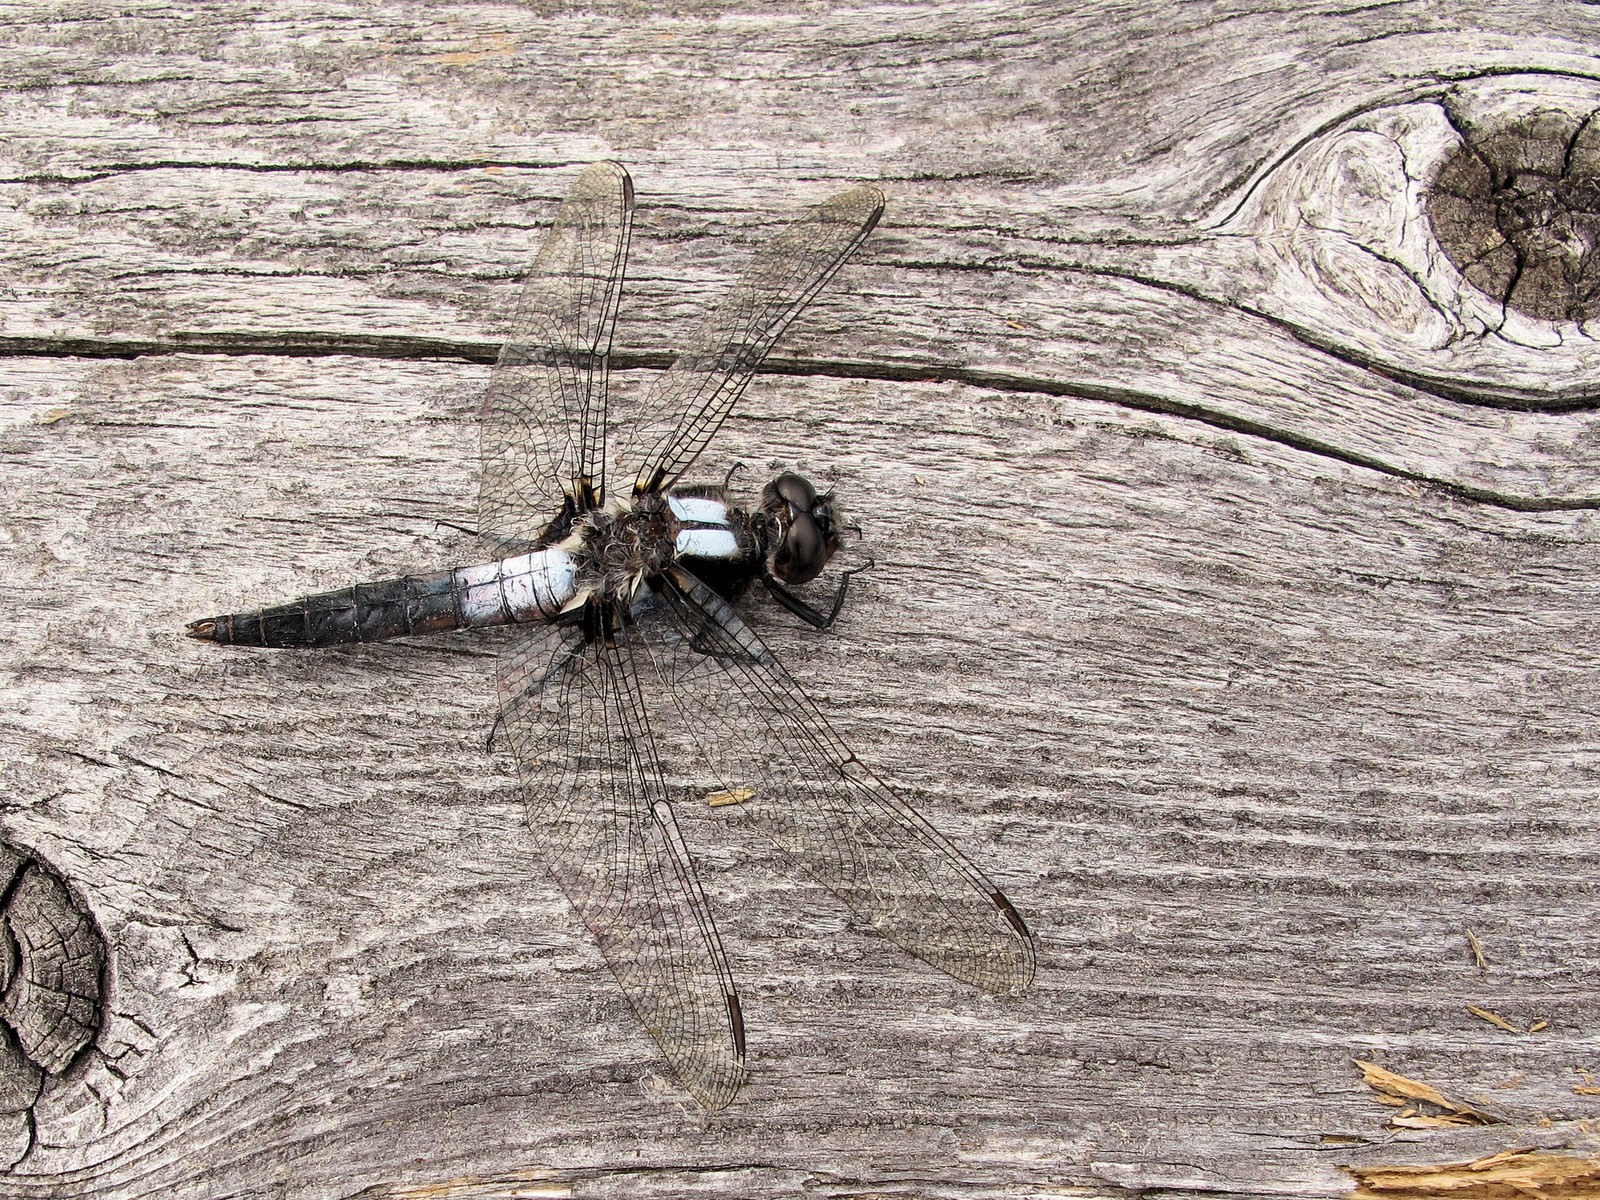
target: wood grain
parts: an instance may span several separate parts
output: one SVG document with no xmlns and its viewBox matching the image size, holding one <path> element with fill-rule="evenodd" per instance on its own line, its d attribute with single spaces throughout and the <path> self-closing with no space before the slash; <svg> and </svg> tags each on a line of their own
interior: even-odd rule
<svg viewBox="0 0 1600 1200">
<path fill-rule="evenodd" d="M 189 10 L 141 4 L 0 10 L 10 63 L 0 114 L 0 351 L 0 836 L 50 861 L 89 904 L 112 945 L 106 1022 L 94 1051 L 42 1089 L 35 1144 L 0 1185 L 15 1196 L 1035 1196 L 1069 1189 L 1328 1196 L 1351 1186 L 1340 1167 L 1467 1161 L 1519 1146 L 1595 1154 L 1595 971 L 1600 456 L 1591 332 L 1492 313 L 1426 241 L 1422 188 L 1451 139 L 1449 112 L 1595 107 L 1591 15 L 1581 6 L 1269 10 L 1268 6 L 756 6 L 260 5 Z M 854 745 L 1002 884 L 1040 934 L 1040 976 L 1027 996 L 986 998 L 868 936 L 710 808 L 684 815 L 744 996 L 753 1074 L 733 1109 L 708 1121 L 676 1087 L 534 854 L 507 763 L 489 755 L 494 635 L 305 655 L 228 654 L 181 637 L 194 616 L 471 558 L 476 479 L 474 412 L 505 305 L 577 163 L 625 159 L 641 190 L 620 383 L 644 387 L 686 327 L 786 215 L 855 180 L 880 180 L 892 196 L 882 228 L 789 337 L 713 449 L 716 466 L 793 467 L 836 485 L 878 565 L 832 635 L 815 636 L 758 604 L 752 618 Z M 1350 1060 L 1371 1060 L 1506 1119 L 1495 1126 L 1395 1130 Z"/>
</svg>

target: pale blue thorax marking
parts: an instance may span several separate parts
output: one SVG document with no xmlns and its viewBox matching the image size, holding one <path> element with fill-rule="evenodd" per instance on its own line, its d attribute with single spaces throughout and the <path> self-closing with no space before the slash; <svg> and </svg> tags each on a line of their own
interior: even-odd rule
<svg viewBox="0 0 1600 1200">
<path fill-rule="evenodd" d="M 670 511 L 678 521 L 694 527 L 679 529 L 675 541 L 675 550 L 678 556 L 723 559 L 737 559 L 741 552 L 730 526 L 726 502 L 704 497 L 685 497 L 668 494 L 667 501 Z"/>
<path fill-rule="evenodd" d="M 669 494 L 667 500 L 669 509 L 680 522 L 720 525 L 725 527 L 728 523 L 727 508 L 725 502 L 715 499 L 700 497 L 685 497 Z"/>
</svg>

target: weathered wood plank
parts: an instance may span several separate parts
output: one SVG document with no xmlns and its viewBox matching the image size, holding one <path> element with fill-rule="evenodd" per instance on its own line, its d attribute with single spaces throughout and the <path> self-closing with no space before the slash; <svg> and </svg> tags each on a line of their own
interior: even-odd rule
<svg viewBox="0 0 1600 1200">
<path fill-rule="evenodd" d="M 1594 1098 L 1572 1091 L 1595 1062 L 1595 501 L 1592 331 L 1496 316 L 1430 246 L 1420 187 L 1466 116 L 1596 106 L 1590 22 L 1583 8 L 1129 9 L 1125 6 L 637 9 L 362 4 L 183 10 L 7 5 L 0 156 L 0 374 L 0 834 L 46 857 L 85 897 L 111 940 L 111 1015 L 94 1053 L 43 1086 L 29 1152 L 0 1189 L 38 1196 L 438 1194 L 723 1195 L 1036 1195 L 1053 1187 L 1330 1195 L 1341 1163 L 1461 1160 L 1514 1145 L 1593 1146 Z M 1026 997 L 985 999 L 850 927 L 824 898 L 701 811 L 690 826 L 745 996 L 754 1074 L 735 1109 L 708 1122 L 669 1081 L 594 950 L 539 867 L 505 765 L 485 755 L 494 637 L 300 657 L 210 653 L 179 635 L 189 617 L 470 556 L 475 482 L 473 412 L 500 317 L 574 164 L 615 155 L 633 164 L 643 198 L 622 342 L 635 364 L 656 363 L 758 240 L 794 209 L 856 179 L 882 179 L 893 197 L 883 229 L 799 327 L 716 449 L 717 461 L 800 467 L 838 484 L 880 565 L 832 637 L 817 638 L 759 611 L 760 626 L 857 745 L 1000 880 L 1040 932 L 1041 977 Z M 1391 1134 L 1348 1059 L 1369 1056 L 1505 1113 L 1509 1125 Z M 1469 1002 L 1527 1028 L 1513 1036 L 1468 1013 Z"/>
<path fill-rule="evenodd" d="M 405 6 L 276 17 L 247 27 L 217 16 L 185 34 L 217 55 L 175 59 L 157 35 L 163 15 L 16 27 L 36 70 L 11 112 L 11 251 L 4 266 L 13 291 L 0 334 L 18 338 L 246 332 L 482 338 L 567 175 L 541 166 L 627 150 L 650 192 L 669 203 L 646 214 L 627 346 L 660 353 L 705 280 L 727 278 L 725 227 L 761 210 L 780 213 L 846 179 L 883 176 L 896 186 L 890 220 L 873 249 L 875 319 L 856 325 L 843 367 L 971 368 L 1026 388 L 1084 391 L 1249 429 L 1520 504 L 1597 505 L 1600 486 L 1583 446 L 1600 363 L 1587 338 L 1561 339 L 1514 321 L 1501 329 L 1429 249 L 1418 191 L 1448 136 L 1441 100 L 1466 110 L 1596 105 L 1595 72 L 1568 54 L 1560 16 L 1514 65 L 1490 54 L 1472 63 L 1453 34 L 1377 40 L 1369 54 L 1351 55 L 1347 27 L 1302 16 L 1305 58 L 1341 82 L 1309 111 L 1294 68 L 1269 55 L 1243 96 L 1223 96 L 1237 81 L 1191 65 L 1156 94 L 1121 91 L 1103 114 L 1107 46 L 1072 16 L 1035 21 L 1009 54 L 994 55 L 992 39 L 1018 33 L 1002 16 L 836 14 L 832 24 L 750 13 L 713 36 L 678 18 L 519 15 L 490 7 L 438 26 Z M 1213 22 L 1169 31 L 1155 55 L 1219 64 L 1285 16 L 1257 13 L 1220 34 Z M 114 40 L 137 87 L 93 76 L 72 85 L 86 129 L 74 140 L 47 118 L 56 93 L 37 84 L 53 70 L 74 81 L 101 39 Z M 742 150 L 710 152 L 791 78 L 808 81 L 807 106 Z M 612 141 L 553 133 L 533 115 L 585 88 Z M 837 122 L 898 70 L 873 107 L 897 138 L 885 146 Z M 417 117 L 459 91 L 458 105 L 500 117 L 478 125 Z M 647 78 L 622 79 L 596 65 L 649 48 Z M 640 144 L 642 123 L 680 120 L 671 146 Z M 154 110 L 161 118 L 133 144 L 108 133 Z M 975 145 L 949 112 L 973 112 L 993 134 Z M 707 70 L 730 85 L 709 108 L 695 83 Z M 1581 409 L 1563 416 L 1499 411 L 1502 404 Z M 1041 61 L 1061 88 L 1051 94 L 1038 77 Z M 1038 142 L 1019 160 L 1007 138 Z M 1193 225 L 1233 213 L 1218 229 Z"/>
<path fill-rule="evenodd" d="M 834 1178 L 940 1180 L 954 1195 L 1057 1182 L 1325 1193 L 1336 1177 L 1319 1137 L 1376 1138 L 1383 1113 L 1360 1091 L 1348 1057 L 1370 1053 L 1521 1114 L 1571 1123 L 1590 1110 L 1572 1091 L 1594 1021 L 1592 660 L 1597 543 L 1589 514 L 1511 515 L 1277 448 L 1073 399 L 1051 402 L 947 386 L 768 380 L 721 453 L 816 471 L 852 500 L 881 566 L 835 638 L 806 637 L 766 612 L 761 624 L 858 746 L 996 873 L 1040 929 L 1042 976 L 1029 997 L 987 1000 L 858 933 L 754 844 L 726 846 L 710 815 L 691 822 L 747 1000 L 756 1071 L 738 1107 L 707 1125 L 655 1070 L 652 1048 L 536 862 L 508 777 L 483 755 L 492 637 L 301 656 L 223 654 L 180 637 L 186 616 L 463 556 L 468 544 L 433 521 L 470 519 L 475 367 L 327 360 L 311 373 L 278 359 L 177 358 L 119 364 L 11 363 L 5 420 L 10 505 L 6 723 L 24 753 L 7 768 L 8 829 L 81 882 L 112 938 L 121 980 L 107 1041 L 143 1056 L 127 1084 L 92 1068 L 105 1108 L 71 1088 L 49 1095 L 19 1186 L 211 1195 L 246 1186 L 267 1164 L 307 1195 L 548 1165 L 762 1164 L 748 1195 L 824 1165 Z M 1468 1001 L 1550 1030 L 1517 1039 L 1466 1014 Z M 1489 950 L 1488 971 L 1472 966 L 1468 927 Z M 1441 1134 L 1453 1155 L 1486 1131 Z M 120 585 L 109 601 L 94 593 L 99 571 Z"/>
<path fill-rule="evenodd" d="M 1046 236 L 970 238 L 961 223 L 1015 221 L 1014 206 L 974 203 L 970 187 L 948 196 L 943 185 L 900 182 L 881 234 L 847 277 L 859 290 L 824 299 L 788 346 L 790 354 L 820 358 L 834 374 L 951 373 L 1024 390 L 1085 392 L 1145 408 L 1176 407 L 1217 425 L 1276 436 L 1519 503 L 1600 504 L 1600 480 L 1581 446 L 1594 425 L 1589 405 L 1572 400 L 1600 382 L 1600 358 L 1584 343 L 1557 352 L 1503 338 L 1488 364 L 1456 364 L 1457 327 L 1418 294 L 1405 298 L 1439 348 L 1352 334 L 1345 310 L 1323 307 L 1323 326 L 1305 324 L 1311 262 L 1282 262 L 1274 230 L 1261 233 L 1254 262 L 1240 266 L 1237 231 L 1209 236 L 1178 225 L 1139 247 L 1098 248 L 1093 236 L 1036 211 L 1031 220 L 1055 224 Z M 493 355 L 493 326 L 504 315 L 553 199 L 571 171 L 436 172 L 419 196 L 417 172 L 330 173 L 286 179 L 279 174 L 178 170 L 132 173 L 64 190 L 104 193 L 93 207 L 141 211 L 114 260 L 94 249 L 74 272 L 61 270 L 63 245 L 92 239 L 53 220 L 13 222 L 12 292 L 1 334 L 37 349 L 39 340 L 99 337 L 105 353 L 122 341 L 167 337 L 192 346 L 309 344 L 309 338 L 388 339 L 446 339 L 479 356 Z M 663 355 L 682 326 L 735 270 L 746 248 L 721 235 L 727 225 L 758 238 L 794 209 L 838 186 L 830 180 L 787 194 L 765 187 L 766 220 L 752 221 L 731 207 L 749 200 L 705 194 L 715 178 L 698 182 L 693 198 L 641 210 L 632 289 L 623 320 L 624 352 Z M 1376 374 L 1372 364 L 1475 397 L 1540 394 L 1577 412 L 1526 412 L 1429 393 Z M 198 216 L 217 210 L 253 213 L 249 223 L 223 222 L 180 251 Z M 1481 385 L 1485 373 L 1505 380 L 1499 391 Z M 641 166 L 642 188 L 663 186 Z M 333 223 L 315 218 L 323 208 L 343 214 Z"/>
</svg>

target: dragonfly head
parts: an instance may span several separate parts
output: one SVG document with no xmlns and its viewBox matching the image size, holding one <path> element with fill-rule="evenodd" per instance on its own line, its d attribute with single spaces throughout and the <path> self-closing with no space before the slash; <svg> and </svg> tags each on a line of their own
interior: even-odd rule
<svg viewBox="0 0 1600 1200">
<path fill-rule="evenodd" d="M 798 585 L 812 580 L 820 573 L 839 545 L 839 518 L 832 492 L 819 495 L 809 481 L 796 474 L 786 473 L 777 477 L 763 489 L 761 506 L 772 534 L 769 540 L 770 574 L 780 582 Z"/>
</svg>

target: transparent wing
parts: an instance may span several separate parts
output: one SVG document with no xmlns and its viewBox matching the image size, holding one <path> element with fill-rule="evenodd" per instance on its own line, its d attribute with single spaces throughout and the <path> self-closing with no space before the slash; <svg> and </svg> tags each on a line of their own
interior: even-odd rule
<svg viewBox="0 0 1600 1200">
<path fill-rule="evenodd" d="M 635 627 L 653 670 L 673 696 L 680 727 L 669 731 L 658 717 L 663 744 L 695 743 L 722 789 L 714 798 L 761 829 L 805 872 L 837 896 L 882 934 L 946 973 L 995 992 L 1024 988 L 1033 980 L 1035 953 L 1031 935 L 1013 905 L 955 846 L 856 760 L 812 702 L 726 602 L 679 567 L 671 569 L 668 587 L 651 601 L 657 610 Z"/>
<path fill-rule="evenodd" d="M 620 164 L 602 161 L 585 169 L 571 188 L 529 273 L 507 340 L 492 373 L 482 413 L 481 438 L 483 464 L 479 506 L 480 534 L 508 553 L 535 545 L 569 500 L 572 512 L 590 507 L 602 490 L 609 354 L 627 254 L 633 209 L 633 190 L 629 175 Z"/>
<path fill-rule="evenodd" d="M 621 462 L 638 471 L 635 489 L 669 487 L 691 466 L 728 415 L 753 374 L 782 333 L 869 234 L 883 213 L 884 195 L 875 187 L 863 185 L 836 195 L 817 206 L 758 249 L 755 258 L 668 371 L 659 378 L 628 425 Z"/>
<path fill-rule="evenodd" d="M 686 1089 L 710 1111 L 726 1107 L 743 1079 L 744 1037 L 739 1002 L 710 911 L 680 833 L 662 776 L 627 639 L 586 641 L 580 627 L 530 630 L 500 672 L 501 722 L 517 760 L 532 831 L 552 874 L 593 936 L 631 1004 Z"/>
</svg>

